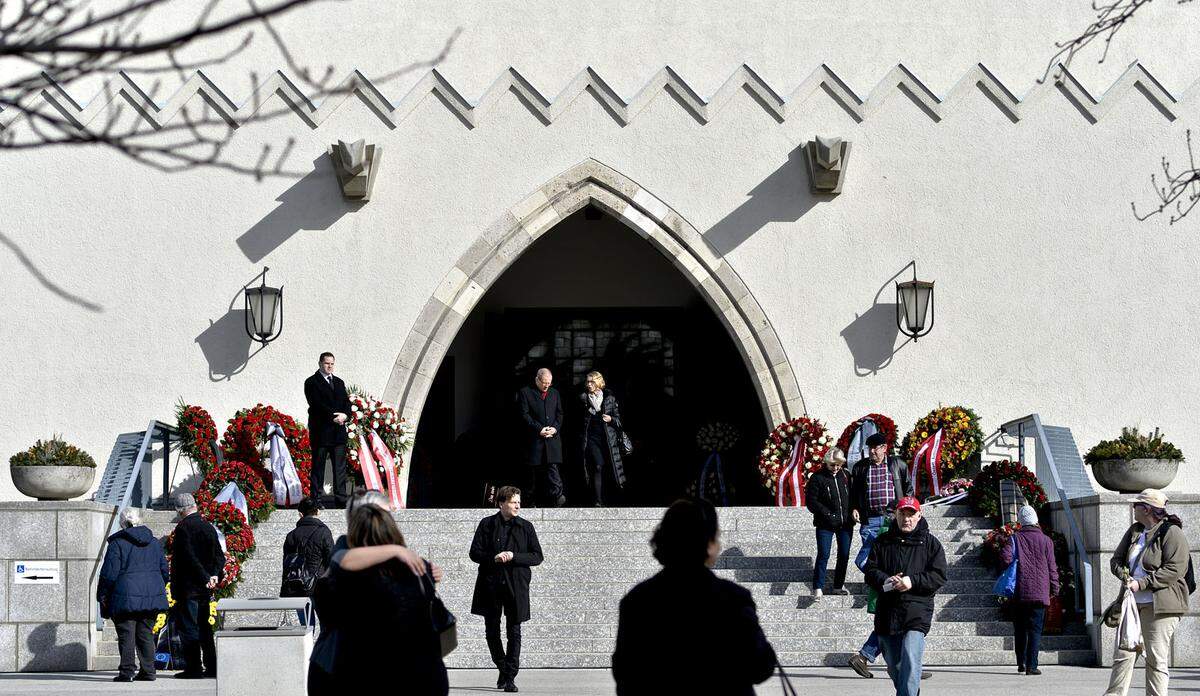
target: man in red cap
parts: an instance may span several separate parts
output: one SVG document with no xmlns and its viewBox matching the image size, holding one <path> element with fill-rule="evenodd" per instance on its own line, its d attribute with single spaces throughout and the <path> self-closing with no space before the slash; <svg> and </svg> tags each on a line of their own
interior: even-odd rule
<svg viewBox="0 0 1200 696">
<path fill-rule="evenodd" d="M 879 592 L 875 616 L 875 629 L 886 664 L 898 696 L 916 696 L 919 692 L 925 639 L 932 622 L 935 594 L 946 581 L 947 562 L 942 544 L 930 532 L 928 524 L 922 517 L 920 503 L 915 497 L 902 497 L 896 504 L 895 523 L 876 539 L 870 551 L 864 571 L 866 583 Z"/>
</svg>

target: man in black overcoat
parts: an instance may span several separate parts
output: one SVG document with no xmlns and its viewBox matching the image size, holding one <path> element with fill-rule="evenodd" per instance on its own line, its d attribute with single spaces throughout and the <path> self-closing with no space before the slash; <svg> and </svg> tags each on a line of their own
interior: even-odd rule
<svg viewBox="0 0 1200 696">
<path fill-rule="evenodd" d="M 172 610 L 179 630 L 185 664 L 184 670 L 175 677 L 187 679 L 216 678 L 216 653 L 212 627 L 209 622 L 211 595 L 224 576 L 225 555 L 221 548 L 215 528 L 199 514 L 194 497 L 190 494 L 181 494 L 176 497 L 175 505 L 180 519 L 173 533 L 172 556 L 170 566 L 171 594 L 176 603 Z"/>
<path fill-rule="evenodd" d="M 308 425 L 312 455 L 311 490 L 307 493 L 320 504 L 324 488 L 325 465 L 327 457 L 332 457 L 335 505 L 339 508 L 345 508 L 349 496 L 347 488 L 347 457 L 346 452 L 347 434 L 345 425 L 349 419 L 351 406 L 344 381 L 334 375 L 335 357 L 331 352 L 325 352 L 320 355 L 318 371 L 305 380 L 304 391 L 308 406 Z"/>
<path fill-rule="evenodd" d="M 552 375 L 549 369 L 543 367 L 537 371 L 534 385 L 521 388 L 515 397 L 522 430 L 522 456 L 527 467 L 526 490 L 531 506 L 545 500 L 559 508 L 566 503 L 559 466 L 563 462 L 561 429 L 563 418 L 563 407 L 560 395 L 552 386 Z"/>
<path fill-rule="evenodd" d="M 471 545 L 470 558 L 479 565 L 472 601 L 471 613 L 484 616 L 486 640 L 493 660 L 500 672 L 497 687 L 509 692 L 516 692 L 515 678 L 518 672 L 521 641 L 521 623 L 530 619 L 529 587 L 532 567 L 542 563 L 543 553 L 532 523 L 520 517 L 521 493 L 517 487 L 505 486 L 498 490 L 496 496 L 499 512 L 483 519 L 478 526 Z M 502 613 L 505 619 L 508 646 L 506 652 L 500 636 L 500 618 Z"/>
</svg>

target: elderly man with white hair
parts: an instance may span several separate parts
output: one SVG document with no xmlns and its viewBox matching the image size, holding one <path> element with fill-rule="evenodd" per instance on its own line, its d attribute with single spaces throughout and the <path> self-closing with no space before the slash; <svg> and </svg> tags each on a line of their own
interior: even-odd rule
<svg viewBox="0 0 1200 696">
<path fill-rule="evenodd" d="M 526 479 L 523 486 L 531 506 L 539 500 L 560 508 L 566 503 L 561 476 L 558 467 L 563 461 L 563 453 L 561 429 L 563 420 L 563 407 L 560 395 L 552 386 L 553 378 L 550 369 L 542 368 L 537 371 L 533 385 L 521 388 L 516 396 L 516 403 L 523 433 L 521 456 L 527 468 Z"/>
<path fill-rule="evenodd" d="M 1110 571 L 1124 582 L 1120 593 L 1132 592 L 1138 608 L 1144 644 L 1145 666 L 1145 693 L 1149 696 L 1165 696 L 1168 692 L 1172 635 L 1182 616 L 1188 612 L 1190 590 L 1187 579 L 1190 568 L 1190 549 L 1179 518 L 1167 512 L 1167 496 L 1158 489 L 1146 489 L 1131 501 L 1134 521 L 1115 550 L 1110 563 Z M 1124 696 L 1128 693 L 1138 653 L 1117 650 L 1115 656 L 1106 696 Z"/>
<path fill-rule="evenodd" d="M 106 554 L 98 580 L 97 597 L 103 618 L 111 618 L 116 628 L 120 658 L 118 673 L 114 682 L 154 681 L 156 677 L 154 625 L 157 615 L 168 610 L 166 584 L 169 580 L 168 564 L 161 544 L 149 528 L 143 526 L 137 510 L 125 509 L 120 518 L 120 530 L 109 537 Z"/>
<path fill-rule="evenodd" d="M 215 527 L 200 516 L 194 497 L 190 494 L 179 494 L 174 501 L 180 519 L 174 531 L 171 577 L 172 595 L 176 602 L 173 612 L 179 629 L 184 660 L 184 670 L 175 676 L 184 679 L 216 678 L 216 653 L 212 627 L 209 622 L 211 595 L 224 575 L 225 556 L 221 548 Z"/>
</svg>

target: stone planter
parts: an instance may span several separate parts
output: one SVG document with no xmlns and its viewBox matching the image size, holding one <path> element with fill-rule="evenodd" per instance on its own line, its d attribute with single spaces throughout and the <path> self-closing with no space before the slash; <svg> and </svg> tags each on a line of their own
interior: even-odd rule
<svg viewBox="0 0 1200 696">
<path fill-rule="evenodd" d="M 97 470 L 93 467 L 73 466 L 10 466 L 11 477 L 16 488 L 24 495 L 41 500 L 68 500 L 85 494 L 91 487 Z"/>
<path fill-rule="evenodd" d="M 1091 465 L 1096 481 L 1106 489 L 1123 493 L 1139 493 L 1147 488 L 1164 489 L 1172 482 L 1176 475 L 1180 460 L 1154 459 L 1134 459 L 1132 460 L 1105 460 Z"/>
</svg>

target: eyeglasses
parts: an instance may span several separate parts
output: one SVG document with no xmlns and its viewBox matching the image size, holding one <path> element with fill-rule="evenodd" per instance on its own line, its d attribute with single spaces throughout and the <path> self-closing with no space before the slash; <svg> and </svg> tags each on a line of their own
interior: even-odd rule
<svg viewBox="0 0 1200 696">
<path fill-rule="evenodd" d="M 1149 510 L 1149 506 L 1147 504 L 1140 502 L 1135 502 L 1132 507 L 1136 509 L 1139 508 L 1145 510 Z"/>
</svg>

